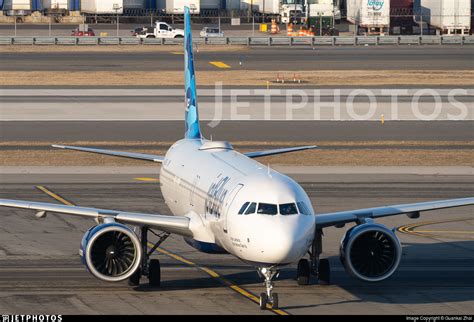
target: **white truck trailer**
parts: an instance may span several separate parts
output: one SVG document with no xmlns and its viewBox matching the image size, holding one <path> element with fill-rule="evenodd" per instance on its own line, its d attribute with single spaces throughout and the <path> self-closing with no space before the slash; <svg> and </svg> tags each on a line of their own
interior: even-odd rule
<svg viewBox="0 0 474 322">
<path fill-rule="evenodd" d="M 254 13 L 258 13 L 268 15 L 278 15 L 280 12 L 280 0 L 242 0 L 241 3 L 241 10 L 245 11 L 249 11 L 249 10 Z"/>
<path fill-rule="evenodd" d="M 114 14 L 123 14 L 123 0 L 81 0 L 81 11 L 88 14 L 104 15 L 107 14 L 111 15 Z"/>
<path fill-rule="evenodd" d="M 180 15 L 184 14 L 184 7 L 187 6 L 190 8 L 190 12 L 192 15 L 196 15 L 200 13 L 200 0 L 166 0 L 165 8 L 164 8 L 166 13 L 169 14 L 175 14 Z"/>
<path fill-rule="evenodd" d="M 293 22 L 295 21 L 300 22 L 303 15 L 303 5 L 302 0 L 241 0 L 241 11 L 255 13 L 268 17 L 277 19 L 278 22 L 285 23 Z"/>
<path fill-rule="evenodd" d="M 20 16 L 29 14 L 31 11 L 31 5 L 30 0 L 5 0 L 3 4 L 3 10 L 6 14 L 7 15 L 16 15 Z"/>
<path fill-rule="evenodd" d="M 299 22 L 303 16 L 303 4 L 301 0 L 282 0 L 280 7 L 280 11 L 279 13 L 281 22 L 286 24 L 287 23 L 293 22 L 295 19 L 298 23 Z"/>
<path fill-rule="evenodd" d="M 388 33 L 390 25 L 390 0 L 347 0 L 347 20 L 355 25 L 358 34 L 363 35 L 383 35 Z"/>
<path fill-rule="evenodd" d="M 448 35 L 459 34 L 468 34 L 471 27 L 471 0 L 421 0 L 422 21 L 436 28 L 439 33 Z M 421 21 L 421 17 L 417 20 Z"/>
</svg>

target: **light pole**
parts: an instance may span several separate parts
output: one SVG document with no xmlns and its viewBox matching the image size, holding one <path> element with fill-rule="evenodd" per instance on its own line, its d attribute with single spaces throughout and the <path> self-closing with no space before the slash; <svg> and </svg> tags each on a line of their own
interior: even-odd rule
<svg viewBox="0 0 474 322">
<path fill-rule="evenodd" d="M 113 6 L 113 8 L 116 12 L 116 16 L 117 32 L 117 38 L 119 35 L 119 18 L 118 11 L 123 8 L 118 5 L 120 4 L 114 3 Z"/>
</svg>

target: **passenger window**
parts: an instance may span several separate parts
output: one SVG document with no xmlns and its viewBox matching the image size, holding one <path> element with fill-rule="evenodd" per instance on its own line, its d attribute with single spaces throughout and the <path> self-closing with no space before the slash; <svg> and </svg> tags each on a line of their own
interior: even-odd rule
<svg viewBox="0 0 474 322">
<path fill-rule="evenodd" d="M 259 203 L 257 213 L 260 214 L 275 215 L 278 213 L 277 206 L 278 205 L 273 204 Z"/>
<path fill-rule="evenodd" d="M 281 215 L 289 215 L 298 214 L 298 211 L 295 203 L 290 203 L 286 204 L 280 204 L 279 206 Z"/>
<path fill-rule="evenodd" d="M 238 213 L 239 215 L 244 213 L 245 210 L 249 204 L 249 202 L 245 202 L 241 208 Z"/>
<path fill-rule="evenodd" d="M 255 213 L 256 207 L 256 203 L 252 202 L 248 208 L 245 212 L 245 216 L 246 215 Z"/>
</svg>

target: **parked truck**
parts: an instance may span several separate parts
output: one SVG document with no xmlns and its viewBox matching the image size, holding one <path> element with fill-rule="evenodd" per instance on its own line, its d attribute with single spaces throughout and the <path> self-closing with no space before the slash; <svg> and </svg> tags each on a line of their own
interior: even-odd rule
<svg viewBox="0 0 474 322">
<path fill-rule="evenodd" d="M 336 19 L 340 20 L 340 11 L 339 9 L 332 0 L 307 0 L 307 6 L 306 8 L 308 20 L 308 26 L 315 31 L 315 35 L 334 35 L 335 31 L 334 32 L 335 21 Z"/>
<path fill-rule="evenodd" d="M 5 14 L 13 16 L 13 15 L 18 16 L 28 15 L 31 11 L 31 5 L 30 0 L 5 0 L 3 4 L 3 9 Z"/>
<path fill-rule="evenodd" d="M 281 23 L 297 23 L 301 21 L 304 16 L 303 1 L 301 0 L 282 0 L 279 11 L 280 19 Z"/>
<path fill-rule="evenodd" d="M 200 0 L 166 0 L 165 8 L 164 9 L 167 14 L 175 14 L 180 15 L 184 14 L 184 7 L 187 6 L 190 8 L 190 13 L 193 15 L 198 15 L 200 12 Z"/>
<path fill-rule="evenodd" d="M 420 15 L 417 17 L 417 21 L 421 23 L 427 23 L 431 26 L 437 29 L 439 34 L 453 35 L 454 34 L 469 34 L 471 27 L 471 0 L 421 0 L 421 10 Z"/>
<path fill-rule="evenodd" d="M 81 11 L 88 14 L 102 15 L 123 14 L 123 0 L 81 0 Z"/>
<path fill-rule="evenodd" d="M 347 5 L 347 20 L 355 25 L 358 35 L 383 35 L 388 33 L 390 24 L 390 0 L 347 0 L 346 7 Z"/>
<path fill-rule="evenodd" d="M 138 32 L 136 35 L 137 38 L 184 38 L 184 30 L 174 28 L 165 22 L 161 22 L 157 21 L 153 27 L 149 27 L 143 28 L 143 30 Z"/>
</svg>

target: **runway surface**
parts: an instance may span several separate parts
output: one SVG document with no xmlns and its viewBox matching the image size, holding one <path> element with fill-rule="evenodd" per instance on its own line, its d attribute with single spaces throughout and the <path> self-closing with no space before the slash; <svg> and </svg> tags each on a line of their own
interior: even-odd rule
<svg viewBox="0 0 474 322">
<path fill-rule="evenodd" d="M 474 66 L 472 59 L 474 52 L 474 47 L 464 46 L 431 46 L 347 47 L 322 47 L 315 50 L 309 47 L 299 48 L 278 47 L 262 48 L 252 48 L 245 50 L 214 52 L 201 51 L 195 55 L 195 70 L 223 70 L 209 63 L 215 61 L 222 62 L 232 69 L 273 71 L 286 70 L 292 71 L 313 70 L 446 70 L 472 70 Z M 123 52 L 111 49 L 107 52 L 76 52 L 72 51 L 56 52 L 0 52 L 2 62 L 0 70 L 7 71 L 182 71 L 183 55 L 171 48 L 169 52 Z"/>
<path fill-rule="evenodd" d="M 233 141 L 281 141 L 285 142 L 302 141 L 379 141 L 383 140 L 406 141 L 474 141 L 474 121 L 439 121 L 435 122 L 411 121 L 386 122 L 382 126 L 381 122 L 363 121 L 354 122 L 308 121 L 282 122 L 278 121 L 224 121 L 212 129 L 207 122 L 202 122 L 203 133 L 207 138 L 212 135 L 214 139 Z M 3 141 L 43 141 L 47 142 L 80 141 L 174 141 L 183 136 L 184 126 L 183 121 L 147 121 L 133 122 L 129 121 L 79 122 L 0 122 L 0 135 Z"/>
<path fill-rule="evenodd" d="M 86 219 L 55 215 L 50 215 L 44 220 L 37 220 L 30 211 L 0 208 L 2 223 L 0 237 L 0 311 L 21 314 L 35 313 L 74 314 L 110 313 L 115 314 L 203 314 L 275 314 L 268 311 L 262 312 L 254 302 L 227 287 L 201 270 L 161 253 L 153 256 L 162 261 L 162 288 L 151 289 L 144 282 L 139 288 L 130 288 L 124 283 L 112 284 L 98 281 L 89 274 L 81 264 L 77 252 L 80 239 L 93 222 Z M 346 229 L 329 228 L 325 231 L 324 256 L 330 258 L 333 284 L 329 286 L 310 285 L 304 287 L 296 286 L 294 265 L 284 269 L 276 282 L 276 290 L 279 294 L 281 309 L 292 314 L 472 314 L 474 303 L 474 242 L 472 233 L 474 224 L 473 207 L 467 207 L 427 213 L 418 220 L 411 220 L 404 216 L 379 220 L 390 228 L 418 222 L 456 220 L 453 222 L 427 225 L 416 228 L 427 230 L 447 230 L 446 234 L 434 233 L 429 237 L 398 233 L 404 250 L 400 269 L 390 280 L 375 284 L 366 284 L 348 277 L 338 259 L 339 240 Z M 310 196 L 317 212 L 322 212 L 404 202 L 412 202 L 474 195 L 473 176 L 387 175 L 383 182 L 369 176 L 348 177 L 344 175 L 324 176 L 320 179 L 302 184 Z M 70 183 L 66 174 L 61 181 L 47 184 L 47 188 L 76 204 L 116 209 L 148 212 L 167 213 L 157 183 L 138 181 L 131 175 L 111 184 L 108 179 L 114 175 L 82 175 L 83 182 Z M 180 237 L 173 236 L 164 243 L 163 248 L 189 260 L 199 266 L 211 269 L 227 280 L 254 294 L 260 293 L 263 288 L 255 270 L 229 255 L 209 255 L 200 253 L 186 245 Z M 23 177 L 25 183 L 3 179 L 0 189 L 1 198 L 28 199 L 49 202 L 57 202 L 33 186 L 43 184 L 41 176 L 18 174 L 15 179 Z M 455 231 L 472 231 L 462 235 Z"/>
</svg>

